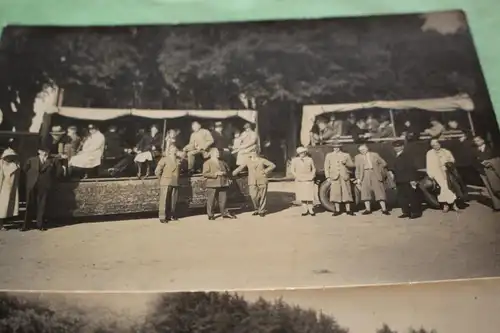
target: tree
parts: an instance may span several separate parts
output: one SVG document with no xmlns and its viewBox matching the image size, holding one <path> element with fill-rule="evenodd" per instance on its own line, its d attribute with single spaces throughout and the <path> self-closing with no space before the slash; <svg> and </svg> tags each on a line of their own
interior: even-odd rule
<svg viewBox="0 0 500 333">
<path fill-rule="evenodd" d="M 277 301 L 273 303 L 261 299 L 253 303 L 248 302 L 240 296 L 228 293 L 218 293 L 214 292 L 206 293 L 197 292 L 195 293 L 183 293 L 161 296 L 153 311 L 147 317 L 140 333 L 173 332 L 179 333 L 186 332 L 215 332 L 254 333 L 262 332 L 269 333 L 311 333 L 315 332 L 328 333 L 348 333 L 346 329 L 340 327 L 333 318 L 320 314 L 312 310 L 306 310 L 288 305 L 282 301 Z"/>
<path fill-rule="evenodd" d="M 0 80 L 0 106 L 6 119 L 18 130 L 28 130 L 33 116 L 33 103 L 38 94 L 48 86 L 57 86 L 63 88 L 90 89 L 94 94 L 100 91 L 105 93 L 112 90 L 115 97 L 123 101 L 125 96 L 129 96 L 129 101 L 134 95 L 131 82 L 141 74 L 137 67 L 140 57 L 136 49 L 131 43 L 131 33 L 127 30 L 122 29 L 114 30 L 81 28 L 67 29 L 62 30 L 54 28 L 29 28 L 9 27 L 4 30 L 0 52 L 0 69 L 2 73 Z"/>
</svg>

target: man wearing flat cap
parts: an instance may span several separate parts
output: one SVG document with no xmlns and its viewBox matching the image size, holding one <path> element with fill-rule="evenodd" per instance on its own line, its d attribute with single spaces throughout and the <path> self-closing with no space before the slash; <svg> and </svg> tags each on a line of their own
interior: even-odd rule
<svg viewBox="0 0 500 333">
<path fill-rule="evenodd" d="M 354 166 L 351 156 L 341 150 L 342 144 L 339 142 L 333 142 L 333 152 L 328 153 L 325 158 L 324 167 L 325 176 L 331 184 L 330 191 L 330 201 L 334 203 L 336 209 L 332 216 L 337 216 L 341 214 L 341 204 L 345 204 L 345 212 L 349 215 L 354 215 L 351 209 L 351 202 L 354 202 L 353 197 L 352 188 L 350 180 L 351 176 L 351 170 Z"/>
<path fill-rule="evenodd" d="M 35 216 L 37 226 L 39 230 L 45 230 L 44 226 L 45 210 L 49 192 L 54 183 L 62 174 L 62 169 L 58 160 L 53 158 L 49 155 L 50 149 L 46 147 L 41 147 L 37 150 L 39 155 L 28 159 L 24 167 L 24 171 L 26 176 L 26 210 L 24 222 L 22 230 L 24 231 L 28 230 L 32 221 Z"/>
<path fill-rule="evenodd" d="M 421 208 L 421 203 L 417 191 L 418 171 L 413 157 L 410 153 L 406 151 L 403 141 L 398 140 L 393 143 L 393 146 L 396 153 L 396 157 L 392 166 L 389 166 L 390 176 L 394 179 L 396 186 L 398 201 L 402 211 L 402 213 L 398 218 L 407 218 L 414 219 L 420 217 L 422 213 Z"/>
</svg>

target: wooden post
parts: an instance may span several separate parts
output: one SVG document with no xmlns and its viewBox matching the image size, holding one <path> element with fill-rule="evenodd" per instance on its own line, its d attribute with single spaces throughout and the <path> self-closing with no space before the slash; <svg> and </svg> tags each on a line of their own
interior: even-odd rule
<svg viewBox="0 0 500 333">
<path fill-rule="evenodd" d="M 469 111 L 467 111 L 469 121 L 472 135 L 474 136 L 476 135 L 475 133 L 475 129 L 471 114 L 471 112 Z"/>
<path fill-rule="evenodd" d="M 390 115 L 391 123 L 392 124 L 393 132 L 394 137 L 397 137 L 397 132 L 396 132 L 394 116 L 393 111 L 391 108 L 389 111 Z"/>
<path fill-rule="evenodd" d="M 166 137 L 166 127 L 167 123 L 166 119 L 164 119 L 163 124 L 163 128 L 162 145 L 162 150 L 164 153 L 166 146 L 165 148 L 166 141 L 165 143 Z"/>
</svg>

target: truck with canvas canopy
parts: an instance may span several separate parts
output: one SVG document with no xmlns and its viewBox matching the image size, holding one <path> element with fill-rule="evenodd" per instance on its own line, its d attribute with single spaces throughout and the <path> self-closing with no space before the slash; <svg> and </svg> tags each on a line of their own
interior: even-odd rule
<svg viewBox="0 0 500 333">
<path fill-rule="evenodd" d="M 58 183 L 51 197 L 48 210 L 48 217 L 57 218 L 113 215 L 128 213 L 154 212 L 158 210 L 159 183 L 155 176 L 136 178 L 130 168 L 119 174 L 110 175 L 109 170 L 117 160 L 108 160 L 104 153 L 103 158 L 94 177 L 83 179 L 66 179 Z M 104 133 L 107 128 L 114 127 L 123 139 L 125 147 L 132 147 L 137 140 L 136 135 L 138 131 L 143 130 L 154 124 L 158 127 L 163 151 L 168 132 L 174 130 L 179 137 L 177 144 L 181 147 L 189 141 L 190 123 L 196 121 L 208 128 L 216 121 L 224 121 L 235 131 L 244 124 L 249 123 L 255 125 L 257 121 L 257 112 L 253 110 L 146 110 L 124 109 L 96 109 L 55 106 L 46 112 L 50 119 L 50 125 L 65 128 L 75 125 L 80 131 L 89 124 L 96 126 Z M 204 179 L 200 173 L 182 173 L 180 182 L 179 209 L 204 207 L 206 203 Z M 229 204 L 241 206 L 246 205 L 248 194 L 246 174 L 235 178 L 230 191 Z M 51 141 L 51 135 L 44 133 L 44 141 Z M 128 149 L 127 155 L 134 156 L 134 152 Z M 199 165 L 204 161 L 198 161 Z"/>
<path fill-rule="evenodd" d="M 324 162 L 326 154 L 333 151 L 332 142 L 340 142 L 343 146 L 343 150 L 353 157 L 358 153 L 357 148 L 362 143 L 366 144 L 370 150 L 378 153 L 390 165 L 396 156 L 391 143 L 397 140 L 406 140 L 407 148 L 415 157 L 415 162 L 425 176 L 425 159 L 426 153 L 429 149 L 429 141 L 433 138 L 439 139 L 443 147 L 448 149 L 455 155 L 457 168 L 464 169 L 471 167 L 471 160 L 463 146 L 463 142 L 467 136 L 474 135 L 475 131 L 472 115 L 474 104 L 468 95 L 460 95 L 452 97 L 429 99 L 394 101 L 373 101 L 361 103 L 320 105 L 307 105 L 303 106 L 300 136 L 301 145 L 307 147 L 315 163 L 317 171 L 318 196 L 322 206 L 329 210 L 333 210 L 333 204 L 329 202 L 329 183 L 325 180 L 324 169 Z M 329 131 L 327 136 L 321 135 L 326 127 Z"/>
</svg>

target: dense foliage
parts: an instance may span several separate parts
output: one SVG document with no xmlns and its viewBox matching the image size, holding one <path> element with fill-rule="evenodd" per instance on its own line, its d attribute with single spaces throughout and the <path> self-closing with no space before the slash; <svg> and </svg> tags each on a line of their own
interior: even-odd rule
<svg viewBox="0 0 500 333">
<path fill-rule="evenodd" d="M 465 26 L 450 34 L 444 34 L 431 30 L 424 31 L 425 18 L 413 15 L 355 19 L 204 25 L 125 28 L 121 27 L 109 28 L 36 29 L 15 27 L 4 29 L 0 53 L 0 70 L 5 74 L 0 79 L 0 107 L 6 117 L 20 129 L 26 129 L 32 112 L 33 99 L 43 86 L 55 84 L 66 89 L 65 103 L 73 106 L 159 108 L 220 108 L 295 109 L 302 104 L 355 102 L 377 99 L 405 99 L 448 96 L 463 92 L 473 96 L 481 111 L 491 112 L 472 40 Z M 11 102 L 19 112 L 12 112 Z"/>
<path fill-rule="evenodd" d="M 152 311 L 145 317 L 143 322 L 136 324 L 123 325 L 123 318 L 114 320 L 100 321 L 94 320 L 91 315 L 77 309 L 52 309 L 41 301 L 27 300 L 23 298 L 6 295 L 0 295 L 0 332 L 7 333 L 167 333 L 320 333 L 349 333 L 348 329 L 340 327 L 332 317 L 296 306 L 291 306 L 280 300 L 271 303 L 260 298 L 257 302 L 247 302 L 242 297 L 228 293 L 199 293 L 179 293 L 161 296 Z M 376 333 L 397 333 L 385 325 Z M 435 333 L 434 331 L 418 330 L 410 330 L 409 333 Z"/>
</svg>

